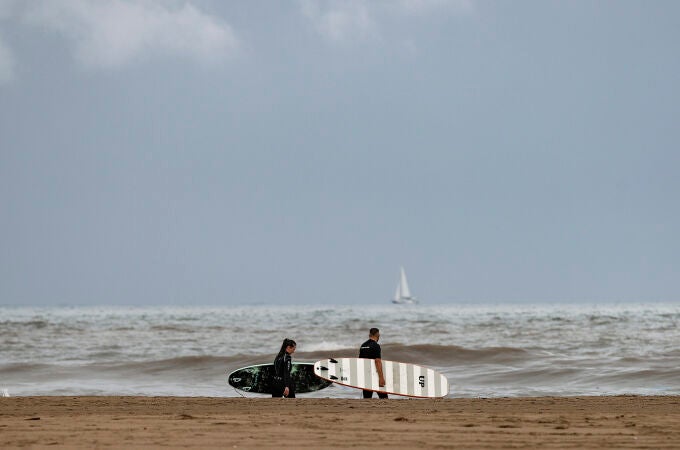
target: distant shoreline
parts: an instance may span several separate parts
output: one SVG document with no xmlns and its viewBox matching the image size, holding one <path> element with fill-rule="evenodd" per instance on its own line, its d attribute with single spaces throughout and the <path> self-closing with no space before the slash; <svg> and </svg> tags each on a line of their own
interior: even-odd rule
<svg viewBox="0 0 680 450">
<path fill-rule="evenodd" d="M 374 301 L 367 303 L 360 302 L 343 304 L 307 303 L 273 303 L 259 302 L 188 304 L 164 303 L 153 303 L 142 305 L 138 303 L 66 304 L 0 304 L 0 308 L 25 309 L 35 308 L 54 309 L 94 309 L 98 308 L 111 309 L 133 309 L 138 310 L 164 308 L 187 309 L 199 309 L 240 308 L 254 307 L 261 308 L 334 308 L 379 308 L 386 307 L 393 308 L 412 309 L 434 307 L 459 307 L 468 308 L 491 307 L 574 307 L 649 306 L 659 305 L 668 306 L 680 306 L 680 301 L 676 300 L 571 300 L 476 300 L 466 299 L 437 301 L 431 300 L 423 300 L 417 304 L 393 304 L 389 298 L 382 301 Z"/>
<path fill-rule="evenodd" d="M 475 398 L 393 401 L 389 400 L 229 398 L 187 397 L 116 397 L 43 396 L 0 398 L 0 447 L 6 448 L 51 446 L 62 447 L 95 447 L 104 446 L 150 448 L 170 447 L 225 448 L 241 447 L 292 448 L 312 447 L 316 448 L 371 447 L 410 448 L 420 447 L 503 448 L 514 446 L 534 448 L 568 447 L 605 448 L 667 448 L 680 446 L 680 396 L 638 396 Z"/>
</svg>

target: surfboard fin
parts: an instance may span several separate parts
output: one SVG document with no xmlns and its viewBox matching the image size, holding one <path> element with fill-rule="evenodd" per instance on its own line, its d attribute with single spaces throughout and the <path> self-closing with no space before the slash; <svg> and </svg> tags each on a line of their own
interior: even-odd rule
<svg viewBox="0 0 680 450">
<path fill-rule="evenodd" d="M 338 361 L 332 358 L 330 358 L 329 361 L 331 363 L 337 363 Z"/>
<path fill-rule="evenodd" d="M 331 375 L 330 378 L 332 380 L 338 380 L 338 377 L 336 376 Z"/>
<path fill-rule="evenodd" d="M 328 368 L 323 366 L 319 366 L 319 369 L 322 371 L 326 371 L 330 370 Z"/>
</svg>

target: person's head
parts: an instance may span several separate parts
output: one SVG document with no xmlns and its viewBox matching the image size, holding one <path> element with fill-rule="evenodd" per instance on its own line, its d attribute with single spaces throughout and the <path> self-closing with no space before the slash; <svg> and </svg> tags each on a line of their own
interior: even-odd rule
<svg viewBox="0 0 680 450">
<path fill-rule="evenodd" d="M 294 340 L 287 338 L 286 337 L 283 341 L 279 354 L 280 355 L 285 354 L 283 353 L 293 354 L 296 348 L 296 343 Z"/>
<path fill-rule="evenodd" d="M 375 340 L 376 342 L 378 341 L 380 336 L 380 332 L 378 328 L 371 328 L 369 331 L 369 338 Z"/>
</svg>

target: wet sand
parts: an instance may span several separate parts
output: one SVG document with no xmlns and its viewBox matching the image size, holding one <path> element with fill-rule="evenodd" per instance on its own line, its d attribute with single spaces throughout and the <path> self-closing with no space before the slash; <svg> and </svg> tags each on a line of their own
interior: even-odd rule
<svg viewBox="0 0 680 450">
<path fill-rule="evenodd" d="M 564 397 L 476 399 L 408 400 L 221 398 L 135 397 L 20 397 L 0 398 L 0 448 L 31 447 L 99 448 L 103 447 L 132 448 L 182 447 L 203 448 L 387 448 L 655 448 L 680 448 L 680 397 L 615 396 L 611 397 Z"/>
</svg>

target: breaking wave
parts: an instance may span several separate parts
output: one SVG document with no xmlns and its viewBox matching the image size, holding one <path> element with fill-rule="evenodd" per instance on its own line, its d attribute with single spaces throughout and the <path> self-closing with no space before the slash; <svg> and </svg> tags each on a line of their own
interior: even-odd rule
<svg viewBox="0 0 680 450">
<path fill-rule="evenodd" d="M 226 374 L 241 367 L 272 362 L 284 336 L 299 342 L 294 361 L 310 362 L 331 357 L 354 357 L 370 326 L 380 326 L 383 359 L 421 364 L 441 371 L 450 380 L 452 397 L 492 396 L 639 394 L 680 395 L 680 305 L 625 305 L 601 307 L 463 307 L 373 308 L 347 307 L 327 308 L 296 307 L 95 309 L 81 308 L 0 308 L 0 390 L 7 389 L 11 395 L 121 395 L 240 396 L 226 384 Z M 347 397 L 355 394 L 345 388 L 332 386 L 309 396 Z"/>
</svg>

